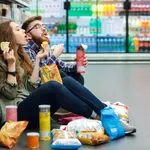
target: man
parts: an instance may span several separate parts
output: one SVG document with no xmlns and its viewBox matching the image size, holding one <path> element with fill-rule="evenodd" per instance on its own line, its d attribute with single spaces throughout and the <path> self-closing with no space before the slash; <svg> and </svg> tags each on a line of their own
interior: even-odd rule
<svg viewBox="0 0 150 150">
<path fill-rule="evenodd" d="M 42 17 L 40 16 L 35 16 L 30 18 L 23 23 L 22 27 L 26 32 L 30 40 L 29 40 L 28 44 L 24 47 L 29 56 L 33 63 L 34 64 L 36 55 L 41 49 L 41 45 L 43 41 L 47 41 L 50 45 L 50 39 L 48 38 L 48 34 L 45 26 L 42 22 Z M 72 77 L 83 85 L 84 85 L 84 79 L 82 75 L 76 72 L 76 63 L 72 64 L 73 63 L 66 63 L 62 61 L 59 59 L 58 58 L 62 53 L 64 49 L 63 44 L 58 44 L 60 45 L 55 46 L 53 53 L 50 50 L 50 46 L 46 47 L 47 52 L 49 53 L 47 58 L 43 59 L 40 64 L 40 67 L 43 67 L 42 66 L 54 63 L 58 64 L 60 72 L 60 73 L 62 77 L 67 75 L 72 76 Z M 85 56 L 83 64 L 85 66 L 87 66 L 88 62 L 87 61 L 87 57 Z"/>
</svg>

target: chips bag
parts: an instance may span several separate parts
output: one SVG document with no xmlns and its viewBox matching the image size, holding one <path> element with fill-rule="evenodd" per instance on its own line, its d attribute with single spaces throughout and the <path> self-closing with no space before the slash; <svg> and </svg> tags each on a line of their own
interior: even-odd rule
<svg viewBox="0 0 150 150">
<path fill-rule="evenodd" d="M 43 84 L 51 80 L 54 80 L 62 84 L 62 79 L 59 72 L 58 68 L 56 64 L 52 64 L 50 65 L 46 65 L 42 67 L 40 72 L 42 83 Z"/>
<path fill-rule="evenodd" d="M 102 134 L 98 132 L 79 132 L 77 135 L 78 138 L 82 144 L 89 145 L 98 145 L 109 141 L 110 140 L 109 136 Z"/>
<path fill-rule="evenodd" d="M 11 149 L 12 148 L 16 145 L 18 139 L 23 131 L 27 126 L 28 122 L 26 121 L 22 121 L 18 122 L 6 122 L 4 126 L 1 128 L 0 133 L 0 145 Z"/>
</svg>

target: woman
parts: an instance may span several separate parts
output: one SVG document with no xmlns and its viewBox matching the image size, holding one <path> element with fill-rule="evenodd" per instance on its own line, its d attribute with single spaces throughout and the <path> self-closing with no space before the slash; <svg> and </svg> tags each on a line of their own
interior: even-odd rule
<svg viewBox="0 0 150 150">
<path fill-rule="evenodd" d="M 41 104 L 47 104 L 51 105 L 51 113 L 53 114 L 61 107 L 76 114 L 81 115 L 87 118 L 91 117 L 96 119 L 100 119 L 100 110 L 107 106 L 98 99 L 87 89 L 70 77 L 64 77 L 63 80 L 64 86 L 55 81 L 51 81 L 38 87 L 39 83 L 39 66 L 40 60 L 46 56 L 47 52 L 43 50 L 38 53 L 36 57 L 36 61 L 33 69 L 32 64 L 22 47 L 23 45 L 27 44 L 27 40 L 25 32 L 19 28 L 19 26 L 14 22 L 10 21 L 8 22 L 4 22 L 0 24 L 0 42 L 10 42 L 9 49 L 5 49 L 5 51 L 1 54 L 0 59 L 0 104 L 2 111 L 2 121 L 5 121 L 5 105 L 18 105 L 18 120 L 29 120 L 29 126 L 36 127 L 38 124 L 38 114 L 39 110 L 38 106 Z"/>
</svg>

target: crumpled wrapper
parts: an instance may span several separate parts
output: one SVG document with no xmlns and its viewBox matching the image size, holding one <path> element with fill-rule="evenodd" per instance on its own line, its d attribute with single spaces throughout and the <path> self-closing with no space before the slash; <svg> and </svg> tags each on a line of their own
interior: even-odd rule
<svg viewBox="0 0 150 150">
<path fill-rule="evenodd" d="M 50 65 L 46 65 L 42 67 L 40 72 L 42 83 L 43 84 L 49 81 L 54 80 L 62 84 L 62 79 L 59 72 L 58 68 L 56 64 L 52 64 Z"/>
<path fill-rule="evenodd" d="M 17 141 L 21 134 L 24 130 L 27 127 L 28 123 L 27 121 L 22 121 L 18 122 L 6 122 L 4 126 L 1 128 L 0 133 L 0 146 L 3 146 L 11 149 L 12 148 L 16 145 Z"/>
</svg>

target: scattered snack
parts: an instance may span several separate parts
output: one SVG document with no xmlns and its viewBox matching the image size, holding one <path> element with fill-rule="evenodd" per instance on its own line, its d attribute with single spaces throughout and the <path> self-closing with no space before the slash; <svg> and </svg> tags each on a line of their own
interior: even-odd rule
<svg viewBox="0 0 150 150">
<path fill-rule="evenodd" d="M 67 128 L 68 131 L 83 132 L 87 131 L 90 132 L 98 132 L 102 134 L 104 134 L 104 128 L 102 126 L 101 121 L 89 119 L 84 118 L 86 119 L 82 119 L 74 120 L 68 123 Z"/>
<path fill-rule="evenodd" d="M 0 133 L 0 146 L 3 146 L 11 149 L 12 148 L 16 145 L 17 141 L 21 134 L 24 130 L 27 127 L 28 123 L 27 121 L 21 121 L 17 122 L 6 122 L 4 126 L 1 128 Z"/>
</svg>

